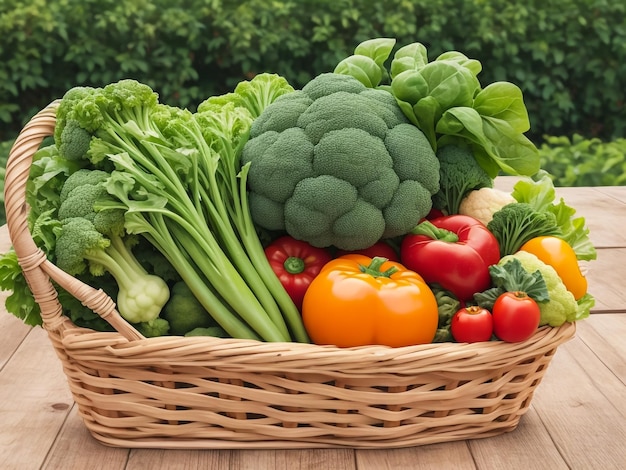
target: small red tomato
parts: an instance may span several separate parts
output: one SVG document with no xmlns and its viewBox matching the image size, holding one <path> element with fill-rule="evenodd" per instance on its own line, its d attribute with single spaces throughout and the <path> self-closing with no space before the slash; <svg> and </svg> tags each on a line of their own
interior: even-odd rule
<svg viewBox="0 0 626 470">
<path fill-rule="evenodd" d="M 540 318 L 540 309 L 535 300 L 530 297 L 524 292 L 518 291 L 503 293 L 497 298 L 492 309 L 494 332 L 495 336 L 504 341 L 509 342 L 518 342 L 525 341 L 533 335 L 539 326 Z"/>
<path fill-rule="evenodd" d="M 487 341 L 491 339 L 493 331 L 493 321 L 491 313 L 486 309 L 476 306 L 470 306 L 461 309 L 456 312 L 451 321 L 451 333 L 454 339 L 458 342 L 465 342 L 469 343 Z"/>
</svg>

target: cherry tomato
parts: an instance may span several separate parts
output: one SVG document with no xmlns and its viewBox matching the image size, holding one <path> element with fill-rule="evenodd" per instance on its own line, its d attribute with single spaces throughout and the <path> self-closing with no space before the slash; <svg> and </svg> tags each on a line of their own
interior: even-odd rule
<svg viewBox="0 0 626 470">
<path fill-rule="evenodd" d="M 520 291 L 503 293 L 497 298 L 492 309 L 494 334 L 498 339 L 508 342 L 519 342 L 524 341 L 531 337 L 536 331 L 539 325 L 540 319 L 540 309 L 537 303 L 525 293 Z"/>
<path fill-rule="evenodd" d="M 458 342 L 465 342 L 469 343 L 487 341 L 491 339 L 493 332 L 493 319 L 491 314 L 487 309 L 476 306 L 469 306 L 458 310 L 452 318 L 450 327 L 453 338 Z"/>
</svg>

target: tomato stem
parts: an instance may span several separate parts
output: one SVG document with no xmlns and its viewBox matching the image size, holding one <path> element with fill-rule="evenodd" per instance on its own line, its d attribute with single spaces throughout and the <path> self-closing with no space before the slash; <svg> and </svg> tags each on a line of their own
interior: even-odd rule
<svg viewBox="0 0 626 470">
<path fill-rule="evenodd" d="M 394 266 L 389 267 L 386 271 L 381 271 L 380 269 L 383 264 L 389 260 L 383 257 L 374 257 L 371 262 L 368 266 L 359 265 L 362 272 L 370 275 L 374 277 L 389 277 L 398 271 L 398 267 Z"/>
<path fill-rule="evenodd" d="M 459 239 L 458 235 L 451 231 L 437 227 L 429 221 L 423 221 L 416 226 L 411 232 L 412 234 L 417 235 L 423 235 L 433 239 L 452 243 L 456 243 Z"/>
<path fill-rule="evenodd" d="M 305 268 L 305 262 L 301 258 L 292 256 L 286 259 L 283 264 L 285 271 L 291 274 L 299 274 L 303 272 Z"/>
</svg>

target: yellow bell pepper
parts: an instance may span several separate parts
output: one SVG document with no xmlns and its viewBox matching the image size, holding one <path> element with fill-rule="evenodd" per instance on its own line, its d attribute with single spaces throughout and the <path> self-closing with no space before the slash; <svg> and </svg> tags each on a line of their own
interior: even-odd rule
<svg viewBox="0 0 626 470">
<path fill-rule="evenodd" d="M 544 263 L 553 267 L 569 291 L 573 294 L 575 299 L 578 300 L 586 294 L 588 287 L 587 279 L 581 272 L 575 252 L 571 246 L 566 241 L 554 236 L 540 236 L 532 239 L 525 243 L 520 249 L 520 251 L 525 251 L 533 254 Z"/>
</svg>

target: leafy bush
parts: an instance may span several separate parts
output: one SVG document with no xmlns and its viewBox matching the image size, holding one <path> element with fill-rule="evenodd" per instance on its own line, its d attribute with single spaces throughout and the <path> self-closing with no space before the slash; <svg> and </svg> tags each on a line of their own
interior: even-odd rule
<svg viewBox="0 0 626 470">
<path fill-rule="evenodd" d="M 6 169 L 6 164 L 8 157 L 9 152 L 12 145 L 11 141 L 6 142 L 0 142 L 0 225 L 6 224 L 6 215 L 4 205 L 4 184 Z"/>
<path fill-rule="evenodd" d="M 539 147 L 542 168 L 548 171 L 554 178 L 554 185 L 559 186 L 593 186 L 626 185 L 626 139 L 621 138 L 611 142 L 602 142 L 599 138 L 585 139 L 576 133 L 572 138 L 548 136 L 545 142 Z"/>
<path fill-rule="evenodd" d="M 446 50 L 457 49 L 478 60 L 485 66 L 480 82 L 511 81 L 524 90 L 534 140 L 539 141 L 542 135 L 582 135 L 607 140 L 625 135 L 624 91 L 626 87 L 626 3 L 607 0 L 531 0 L 522 3 L 505 0 L 388 0 L 380 3 L 367 0 L 228 0 L 3 0 L 0 4 L 0 108 L 0 141 L 11 139 L 33 113 L 74 85 L 100 86 L 124 78 L 135 78 L 152 86 L 167 104 L 192 107 L 208 95 L 230 90 L 234 83 L 266 70 L 283 75 L 297 88 L 321 72 L 329 71 L 361 41 L 378 36 L 395 37 L 400 45 L 420 40 L 433 57 Z"/>
</svg>

